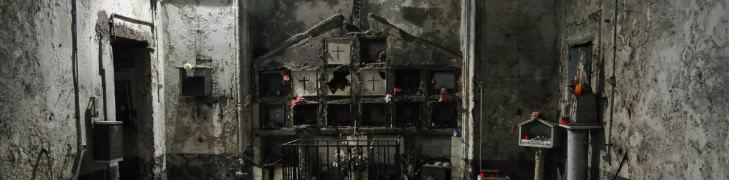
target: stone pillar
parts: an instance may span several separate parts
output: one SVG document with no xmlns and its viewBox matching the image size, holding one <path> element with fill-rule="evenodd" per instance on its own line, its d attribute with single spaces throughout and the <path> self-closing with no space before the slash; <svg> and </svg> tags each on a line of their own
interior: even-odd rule
<svg viewBox="0 0 729 180">
<path fill-rule="evenodd" d="M 586 177 L 586 166 L 587 162 L 586 153 L 586 146 L 587 130 L 569 129 L 567 132 L 567 151 L 566 174 L 567 180 L 584 180 Z"/>
<path fill-rule="evenodd" d="M 473 158 L 474 145 L 476 141 L 474 141 L 474 120 L 472 114 L 474 106 L 473 89 L 474 89 L 473 82 L 474 77 L 475 45 L 476 37 L 475 39 L 476 0 L 461 0 L 461 15 L 460 36 L 461 49 L 463 53 L 463 62 L 461 80 L 463 89 L 461 87 L 463 113 L 460 125 L 460 137 L 462 141 L 457 143 L 463 143 L 462 150 L 458 150 L 461 152 L 450 152 L 460 156 L 460 161 L 456 162 L 452 162 L 453 166 L 452 179 L 460 179 L 465 175 L 470 176 L 474 174 L 470 170 L 470 162 Z"/>
<path fill-rule="evenodd" d="M 249 28 L 249 19 L 248 0 L 238 0 L 237 5 L 238 9 L 237 13 L 238 43 L 239 80 L 238 85 L 239 92 L 238 97 L 238 139 L 240 154 L 240 168 L 236 173 L 239 179 L 246 179 L 258 177 L 261 178 L 261 169 L 256 167 L 248 168 L 251 163 L 248 159 L 244 158 L 244 156 L 249 155 L 255 156 L 259 155 L 253 152 L 254 146 L 252 134 L 253 127 L 251 112 L 251 98 L 249 90 L 252 83 L 250 79 L 250 67 L 252 56 L 251 52 Z"/>
<path fill-rule="evenodd" d="M 537 148 L 535 152 L 535 163 L 534 176 L 534 180 L 543 180 L 544 178 L 544 154 L 542 149 L 541 148 Z"/>
</svg>

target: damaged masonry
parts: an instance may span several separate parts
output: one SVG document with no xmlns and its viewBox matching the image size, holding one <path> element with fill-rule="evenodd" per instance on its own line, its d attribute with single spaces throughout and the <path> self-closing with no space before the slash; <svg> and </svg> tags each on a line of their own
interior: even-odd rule
<svg viewBox="0 0 729 180">
<path fill-rule="evenodd" d="M 477 179 L 485 180 L 560 179 L 729 179 L 728 131 L 729 125 L 729 60 L 729 13 L 727 1 L 673 0 L 666 1 L 486 0 L 305 0 L 74 0 L 16 1 L 0 0 L 0 139 L 0 179 L 79 179 L 83 180 L 170 179 L 312 180 Z"/>
<path fill-rule="evenodd" d="M 401 167 L 421 167 L 421 163 L 438 164 L 431 171 L 438 171 L 443 178 L 450 173 L 452 157 L 450 149 L 453 129 L 459 129 L 459 94 L 457 90 L 462 57 L 420 38 L 415 37 L 394 26 L 381 17 L 371 14 L 368 18 L 369 26 L 366 31 L 346 26 L 344 15 L 334 15 L 307 30 L 288 39 L 283 46 L 255 60 L 252 70 L 256 72 L 258 95 L 253 98 L 255 112 L 253 126 L 256 135 L 253 148 L 264 149 L 253 155 L 261 158 L 254 164 L 269 164 L 261 170 L 265 176 L 302 179 L 333 177 L 341 178 L 396 179 L 402 174 L 412 178 L 418 175 L 417 169 L 408 170 Z M 424 141 L 437 144 L 447 151 L 423 151 L 414 144 Z M 412 113 L 408 106 L 418 109 L 428 109 L 420 113 Z M 418 154 L 413 157 L 400 157 L 405 154 Z M 421 158 L 405 162 L 404 158 Z M 272 94 L 270 92 L 291 92 Z M 399 83 L 407 86 L 398 87 Z"/>
</svg>

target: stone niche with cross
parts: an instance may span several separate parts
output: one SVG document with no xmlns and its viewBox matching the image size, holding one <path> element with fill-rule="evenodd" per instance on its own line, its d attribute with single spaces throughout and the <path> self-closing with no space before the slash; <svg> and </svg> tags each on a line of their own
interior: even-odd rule
<svg viewBox="0 0 729 180">
<path fill-rule="evenodd" d="M 378 96 L 385 95 L 387 90 L 386 91 L 387 85 L 386 81 L 387 77 L 387 74 L 385 70 L 371 70 L 361 70 L 358 74 L 360 85 L 360 91 L 361 95 Z"/>
<path fill-rule="evenodd" d="M 351 64 L 351 55 L 352 39 L 326 39 L 326 49 L 325 56 L 326 64 L 333 65 L 347 65 Z"/>
<path fill-rule="evenodd" d="M 341 28 L 348 27 L 346 18 L 342 15 L 332 16 L 307 30 L 289 38 L 284 44 L 252 61 L 252 71 L 261 74 L 252 74 L 258 83 L 256 96 L 250 98 L 255 107 L 260 107 L 264 110 L 251 111 L 255 120 L 263 123 L 258 129 L 264 129 L 266 135 L 285 137 L 312 136 L 337 136 L 343 133 L 335 133 L 328 128 L 333 127 L 353 128 L 368 127 L 357 131 L 369 134 L 391 133 L 400 134 L 401 131 L 380 130 L 384 128 L 402 127 L 415 130 L 402 131 L 402 134 L 414 134 L 452 136 L 450 128 L 458 127 L 460 107 L 460 72 L 463 62 L 456 49 L 446 49 L 436 43 L 411 35 L 387 22 L 384 18 L 369 14 L 368 19 L 369 27 L 365 32 L 355 28 Z M 328 130 L 315 132 L 295 130 L 299 128 L 323 128 Z M 436 131 L 422 132 L 418 130 L 423 128 L 440 129 Z M 304 97 L 302 101 L 298 101 L 298 96 Z"/>
<path fill-rule="evenodd" d="M 293 71 L 292 73 L 294 93 L 294 96 L 318 96 L 318 75 L 317 71 L 313 70 L 304 70 L 302 71 Z"/>
</svg>

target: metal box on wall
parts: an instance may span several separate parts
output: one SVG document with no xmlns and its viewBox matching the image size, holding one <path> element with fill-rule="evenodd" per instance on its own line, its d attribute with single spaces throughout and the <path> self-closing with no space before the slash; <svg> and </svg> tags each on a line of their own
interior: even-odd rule
<svg viewBox="0 0 729 180">
<path fill-rule="evenodd" d="M 518 145 L 527 147 L 550 148 L 554 147 L 555 141 L 555 134 L 556 130 L 555 128 L 556 124 L 540 119 L 531 119 L 518 124 L 519 130 L 519 138 Z"/>
<path fill-rule="evenodd" d="M 117 162 L 123 160 L 123 142 L 122 121 L 94 121 L 93 132 L 93 156 L 95 161 L 106 162 Z"/>
</svg>

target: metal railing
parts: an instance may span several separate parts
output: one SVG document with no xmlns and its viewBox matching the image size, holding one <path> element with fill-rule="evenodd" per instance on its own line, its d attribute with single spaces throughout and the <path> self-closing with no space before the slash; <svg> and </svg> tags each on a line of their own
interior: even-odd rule
<svg viewBox="0 0 729 180">
<path fill-rule="evenodd" d="M 283 170 L 283 178 L 287 180 L 357 180 L 388 180 L 401 179 L 400 147 L 398 139 L 387 139 L 379 140 L 375 139 L 365 140 L 329 139 L 307 139 L 305 140 L 296 140 L 282 144 L 282 149 L 284 156 L 282 164 Z"/>
</svg>

